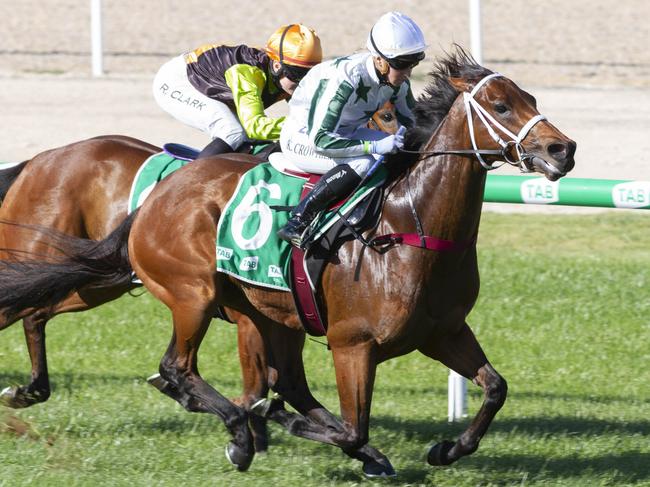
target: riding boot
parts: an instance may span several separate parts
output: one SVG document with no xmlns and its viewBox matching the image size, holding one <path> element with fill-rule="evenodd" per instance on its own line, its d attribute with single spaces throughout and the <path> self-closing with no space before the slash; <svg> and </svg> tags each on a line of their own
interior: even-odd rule
<svg viewBox="0 0 650 487">
<path fill-rule="evenodd" d="M 314 187 L 307 195 L 292 211 L 289 220 L 286 225 L 277 232 L 278 237 L 297 247 L 301 244 L 303 233 L 319 212 L 325 210 L 330 204 L 347 196 L 354 190 L 361 180 L 360 176 L 347 164 L 342 164 L 336 166 L 321 177 Z"/>
<path fill-rule="evenodd" d="M 204 147 L 202 151 L 198 154 L 197 159 L 215 156 L 221 154 L 226 153 L 230 153 L 234 152 L 232 148 L 228 143 L 223 140 L 219 138 L 214 138 L 209 144 Z"/>
</svg>

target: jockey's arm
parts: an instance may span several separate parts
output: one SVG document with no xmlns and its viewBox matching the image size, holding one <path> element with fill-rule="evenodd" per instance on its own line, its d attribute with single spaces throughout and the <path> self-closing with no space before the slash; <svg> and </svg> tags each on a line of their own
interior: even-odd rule
<svg viewBox="0 0 650 487">
<path fill-rule="evenodd" d="M 336 130 L 342 113 L 351 95 L 354 91 L 354 87 L 346 81 L 342 81 L 328 99 L 321 99 L 317 105 L 310 108 L 310 117 L 313 121 L 313 125 L 310 131 L 310 137 L 314 144 L 316 152 L 328 157 L 354 157 L 369 154 L 371 143 L 367 141 L 342 137 Z"/>
<path fill-rule="evenodd" d="M 262 70 L 257 67 L 244 64 L 237 64 L 229 68 L 225 73 L 225 80 L 232 91 L 238 117 L 249 139 L 266 140 L 278 140 L 285 117 L 273 118 L 265 115 L 262 94 L 266 82 L 266 78 Z"/>
</svg>

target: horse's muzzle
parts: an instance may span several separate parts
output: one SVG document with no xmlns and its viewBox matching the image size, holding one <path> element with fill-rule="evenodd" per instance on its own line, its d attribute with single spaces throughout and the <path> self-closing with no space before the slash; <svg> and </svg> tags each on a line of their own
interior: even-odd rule
<svg viewBox="0 0 650 487">
<path fill-rule="evenodd" d="M 529 165 L 537 172 L 543 173 L 549 180 L 554 181 L 564 176 L 575 167 L 575 163 L 574 156 L 577 145 L 574 141 L 570 140 L 552 143 L 546 146 L 546 158 L 535 156 L 529 160 Z"/>
</svg>

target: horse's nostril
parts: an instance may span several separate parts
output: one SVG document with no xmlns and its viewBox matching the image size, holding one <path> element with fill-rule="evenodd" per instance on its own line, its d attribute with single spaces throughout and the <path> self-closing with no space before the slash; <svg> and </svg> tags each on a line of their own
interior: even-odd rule
<svg viewBox="0 0 650 487">
<path fill-rule="evenodd" d="M 570 160 L 573 158 L 576 148 L 576 143 L 573 141 L 569 141 L 565 143 L 556 143 L 550 144 L 547 148 L 548 152 L 551 156 L 557 160 Z"/>
</svg>

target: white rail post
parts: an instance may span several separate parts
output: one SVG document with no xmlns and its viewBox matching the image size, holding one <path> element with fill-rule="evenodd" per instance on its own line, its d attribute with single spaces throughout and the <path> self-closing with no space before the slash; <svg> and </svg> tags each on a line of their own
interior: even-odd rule
<svg viewBox="0 0 650 487">
<path fill-rule="evenodd" d="M 448 421 L 453 422 L 461 419 L 467 416 L 467 382 L 465 378 L 454 371 L 450 369 L 448 380 Z"/>
<path fill-rule="evenodd" d="M 101 0 L 91 0 L 91 44 L 92 66 L 92 75 L 96 77 L 103 76 L 103 51 L 102 40 L 103 36 L 102 29 Z"/>
<path fill-rule="evenodd" d="M 482 65 L 483 61 L 482 50 L 481 16 L 481 0 L 469 0 L 469 13 L 470 35 L 471 54 L 477 62 L 478 64 Z"/>
</svg>

